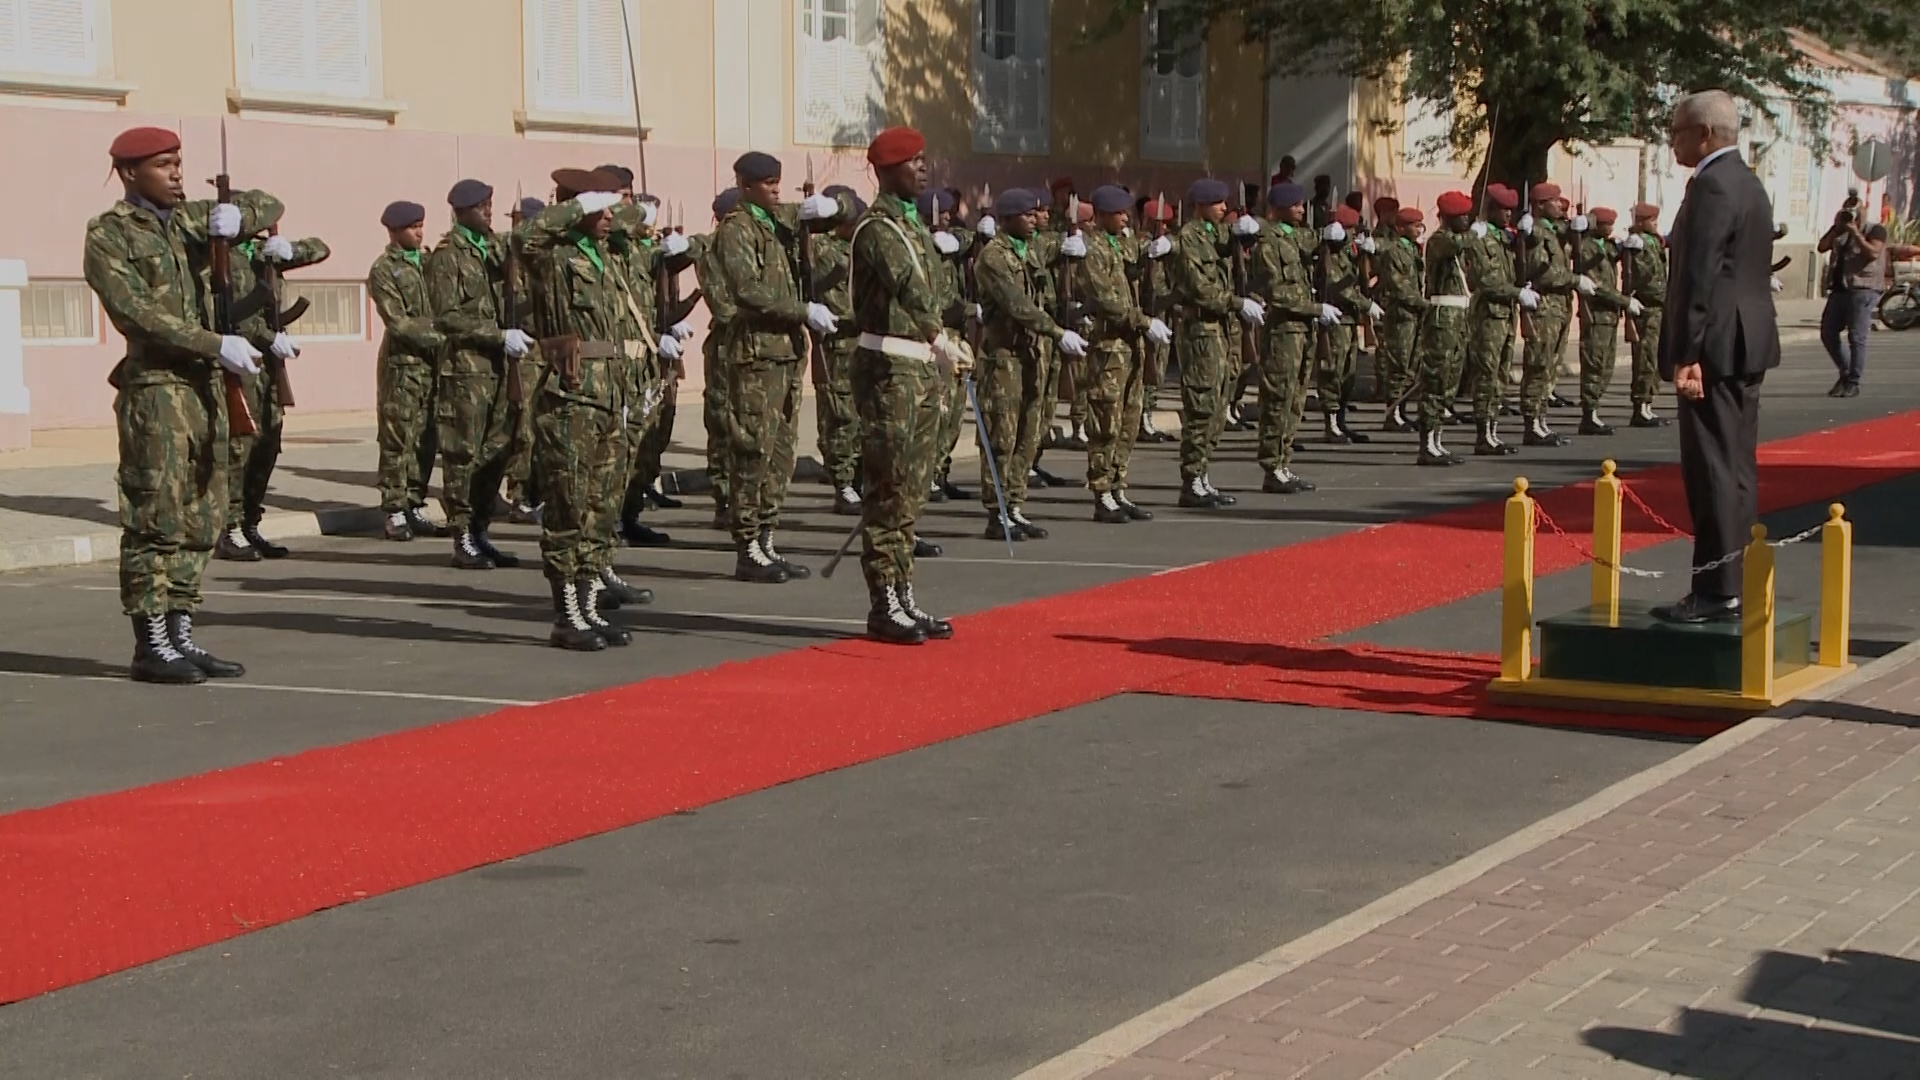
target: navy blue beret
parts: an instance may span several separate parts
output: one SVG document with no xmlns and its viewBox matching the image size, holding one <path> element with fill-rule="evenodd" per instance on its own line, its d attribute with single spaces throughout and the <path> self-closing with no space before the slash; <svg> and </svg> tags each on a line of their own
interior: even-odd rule
<svg viewBox="0 0 1920 1080">
<path fill-rule="evenodd" d="M 1304 186 L 1291 182 L 1284 182 L 1272 186 L 1267 195 L 1267 205 L 1272 208 L 1285 208 L 1304 204 L 1306 200 L 1306 192 Z"/>
<path fill-rule="evenodd" d="M 1106 185 L 1096 188 L 1091 194 L 1090 199 L 1094 212 L 1102 214 L 1124 212 L 1132 208 L 1133 202 L 1131 194 L 1123 188 L 1113 185 Z"/>
<path fill-rule="evenodd" d="M 425 219 L 425 208 L 420 204 L 410 201 L 400 200 L 389 204 L 382 213 L 380 221 L 383 226 L 389 229 L 397 229 L 423 223 Z"/>
<path fill-rule="evenodd" d="M 538 214 L 546 208 L 546 203 L 536 197 L 524 197 L 519 204 L 519 211 L 522 218 L 530 218 Z"/>
<path fill-rule="evenodd" d="M 455 184 L 450 190 L 447 197 L 448 204 L 456 211 L 472 207 L 491 198 L 493 194 L 492 186 L 475 179 L 463 179 Z"/>
<path fill-rule="evenodd" d="M 997 218 L 1016 216 L 1038 210 L 1042 204 L 1040 197 L 1032 191 L 1021 188 L 1011 188 L 1002 192 L 995 198 L 991 213 Z"/>
<path fill-rule="evenodd" d="M 1195 206 L 1200 206 L 1226 202 L 1230 195 L 1229 186 L 1223 181 L 1208 177 L 1195 180 L 1187 192 L 1187 200 Z"/>
<path fill-rule="evenodd" d="M 783 168 L 779 159 L 767 153 L 756 151 L 750 151 L 738 157 L 733 166 L 733 171 L 738 178 L 747 182 L 757 182 L 782 177 Z"/>
<path fill-rule="evenodd" d="M 951 192 L 944 189 L 931 189 L 921 194 L 916 201 L 917 208 L 922 217 L 930 219 L 940 212 L 951 212 L 955 206 L 955 199 Z"/>
<path fill-rule="evenodd" d="M 724 217 L 733 210 L 740 200 L 742 192 L 737 188 L 729 188 L 719 193 L 714 200 L 712 206 L 713 214 L 716 219 Z"/>
</svg>

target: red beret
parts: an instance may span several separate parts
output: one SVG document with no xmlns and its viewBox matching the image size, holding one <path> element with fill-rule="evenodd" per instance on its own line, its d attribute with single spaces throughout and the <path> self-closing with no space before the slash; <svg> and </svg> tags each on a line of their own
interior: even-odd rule
<svg viewBox="0 0 1920 1080">
<path fill-rule="evenodd" d="M 1561 189 L 1556 184 L 1543 180 L 1532 187 L 1530 193 L 1530 200 L 1534 203 L 1559 199 L 1562 194 Z"/>
<path fill-rule="evenodd" d="M 1172 204 L 1161 196 L 1147 202 L 1144 208 L 1144 217 L 1150 221 L 1172 221 L 1175 217 L 1175 210 Z"/>
<path fill-rule="evenodd" d="M 1632 214 L 1637 218 L 1653 218 L 1657 219 L 1660 215 L 1660 207 L 1650 203 L 1640 203 L 1632 207 Z"/>
<path fill-rule="evenodd" d="M 1418 207 L 1403 207 L 1398 210 L 1396 216 L 1397 224 L 1404 227 L 1424 224 L 1425 218 L 1424 214 Z"/>
<path fill-rule="evenodd" d="M 1374 199 L 1373 206 L 1377 217 L 1385 217 L 1400 209 L 1399 199 L 1391 196 L 1381 196 Z"/>
<path fill-rule="evenodd" d="M 1618 221 L 1618 212 L 1608 207 L 1595 207 L 1589 212 L 1589 216 L 1597 223 L 1610 226 Z"/>
<path fill-rule="evenodd" d="M 1472 198 L 1465 193 L 1456 190 L 1446 192 L 1440 195 L 1436 204 L 1438 213 L 1443 216 L 1458 216 L 1472 213 L 1474 206 Z"/>
<path fill-rule="evenodd" d="M 1360 221 L 1360 212 L 1352 207 L 1344 204 L 1335 209 L 1335 219 L 1343 228 L 1350 229 L 1357 227 Z"/>
<path fill-rule="evenodd" d="M 867 155 L 869 163 L 877 168 L 886 168 L 902 164 L 911 160 L 924 150 L 926 143 L 925 136 L 912 127 L 894 127 L 883 130 L 871 141 Z"/>
<path fill-rule="evenodd" d="M 115 161 L 134 162 L 160 154 L 180 150 L 181 142 L 177 133 L 167 129 L 155 127 L 136 127 L 125 131 L 115 138 L 110 147 L 110 155 Z"/>
<path fill-rule="evenodd" d="M 1510 210 L 1517 208 L 1520 201 L 1517 191 L 1506 185 L 1498 183 L 1494 183 L 1487 186 L 1486 190 L 1488 198 L 1498 207 Z"/>
<path fill-rule="evenodd" d="M 1049 190 L 1054 193 L 1065 191 L 1074 191 L 1074 181 L 1070 178 L 1062 177 L 1051 180 Z"/>
</svg>

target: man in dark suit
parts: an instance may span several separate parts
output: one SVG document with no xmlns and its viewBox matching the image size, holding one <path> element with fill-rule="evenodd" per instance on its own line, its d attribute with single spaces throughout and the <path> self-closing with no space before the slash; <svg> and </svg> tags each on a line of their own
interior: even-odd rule
<svg viewBox="0 0 1920 1080">
<path fill-rule="evenodd" d="M 1717 90 L 1686 96 L 1676 106 L 1669 137 L 1677 162 L 1694 170 L 1671 234 L 1671 268 L 1658 353 L 1661 377 L 1674 383 L 1678 395 L 1682 477 L 1695 530 L 1691 592 L 1679 603 L 1655 609 L 1657 618 L 1684 623 L 1739 620 L 1743 566 L 1738 558 L 1704 570 L 1747 544 L 1757 513 L 1757 451 L 1760 388 L 1766 371 L 1780 364 L 1780 344 L 1770 284 L 1773 225 L 1767 192 L 1735 149 L 1741 122 L 1732 96 Z"/>
</svg>

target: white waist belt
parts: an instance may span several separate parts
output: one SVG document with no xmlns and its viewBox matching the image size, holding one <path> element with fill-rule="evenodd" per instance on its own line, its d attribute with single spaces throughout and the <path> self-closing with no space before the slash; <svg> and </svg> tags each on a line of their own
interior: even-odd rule
<svg viewBox="0 0 1920 1080">
<path fill-rule="evenodd" d="M 927 342 L 863 332 L 858 336 L 857 347 L 880 352 L 887 355 L 931 363 L 934 359 L 932 347 Z"/>
<path fill-rule="evenodd" d="M 1449 308 L 1464 309 L 1469 307 L 1470 298 L 1466 296 L 1452 295 L 1431 296 L 1430 301 L 1433 306 Z"/>
</svg>

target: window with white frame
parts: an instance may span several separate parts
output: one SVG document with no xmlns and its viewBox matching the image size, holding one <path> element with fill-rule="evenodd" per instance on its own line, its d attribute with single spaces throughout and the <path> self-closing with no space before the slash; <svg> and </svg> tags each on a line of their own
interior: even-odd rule
<svg viewBox="0 0 1920 1080">
<path fill-rule="evenodd" d="M 885 126 L 883 0 L 799 0 L 796 46 L 795 142 L 833 146 L 864 146 Z"/>
<path fill-rule="evenodd" d="M 1453 113 L 1449 104 L 1411 96 L 1404 101 L 1404 118 L 1401 130 L 1403 160 L 1408 171 L 1446 174 L 1451 175 L 1455 168 L 1451 139 Z"/>
<path fill-rule="evenodd" d="M 302 297 L 310 303 L 309 309 L 290 330 L 300 340 L 365 340 L 363 285 L 357 282 L 298 281 L 289 278 L 284 281 L 283 303 L 290 304 Z"/>
<path fill-rule="evenodd" d="M 1205 156 L 1206 49 L 1197 29 L 1177 30 L 1174 19 L 1163 16 L 1164 4 L 1156 4 L 1147 10 L 1143 22 L 1144 75 L 1142 89 L 1141 112 L 1143 156 L 1149 159 L 1175 161 L 1203 161 Z"/>
<path fill-rule="evenodd" d="M 103 12 L 96 9 L 98 0 L 0 0 L 0 71 L 89 77 L 99 73 L 101 56 L 97 19 Z"/>
<path fill-rule="evenodd" d="M 529 52 L 526 93 L 529 110 L 540 113 L 631 118 L 634 112 L 630 74 L 631 57 L 627 45 L 621 0 L 526 0 Z"/>
<path fill-rule="evenodd" d="M 74 279 L 37 279 L 29 282 L 21 295 L 21 328 L 23 340 L 32 345 L 96 344 L 98 340 L 95 296 L 85 281 Z"/>
<path fill-rule="evenodd" d="M 1792 146 L 1788 188 L 1787 220 L 1795 225 L 1806 226 L 1809 213 L 1812 170 L 1812 152 L 1806 147 L 1797 143 Z"/>
<path fill-rule="evenodd" d="M 1050 44 L 1051 0 L 975 0 L 976 20 L 973 49 L 974 149 L 980 153 L 1046 154 L 1049 150 L 1050 118 Z"/>
<path fill-rule="evenodd" d="M 243 6 L 243 76 L 248 90 L 344 99 L 369 99 L 379 97 L 378 65 L 374 56 L 378 33 L 373 8 L 376 0 L 237 0 Z"/>
</svg>

